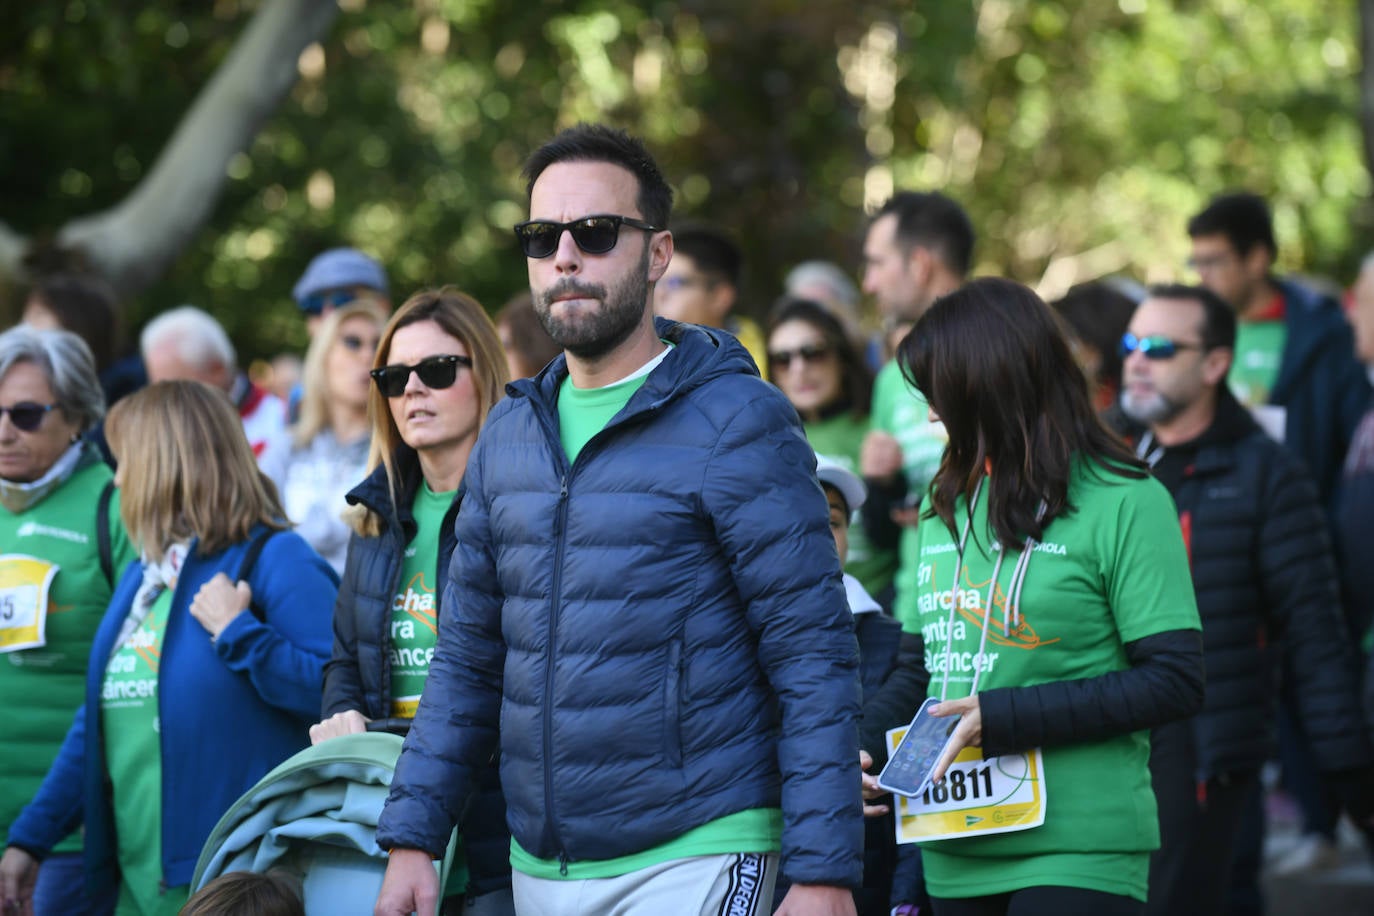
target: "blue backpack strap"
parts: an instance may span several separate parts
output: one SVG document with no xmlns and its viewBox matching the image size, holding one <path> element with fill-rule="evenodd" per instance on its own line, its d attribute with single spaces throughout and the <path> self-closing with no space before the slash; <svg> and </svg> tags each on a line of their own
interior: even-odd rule
<svg viewBox="0 0 1374 916">
<path fill-rule="evenodd" d="M 110 479 L 103 488 L 98 499 L 96 525 L 96 532 L 99 560 L 102 572 L 110 586 L 114 586 L 114 577 L 111 532 L 109 517 L 109 509 L 114 489 L 114 482 Z"/>
<path fill-rule="evenodd" d="M 240 564 L 235 582 L 241 581 L 248 582 L 266 544 L 279 530 L 269 528 L 260 532 L 252 538 Z M 265 621 L 264 613 L 255 601 L 250 606 L 250 610 L 259 621 Z"/>
</svg>

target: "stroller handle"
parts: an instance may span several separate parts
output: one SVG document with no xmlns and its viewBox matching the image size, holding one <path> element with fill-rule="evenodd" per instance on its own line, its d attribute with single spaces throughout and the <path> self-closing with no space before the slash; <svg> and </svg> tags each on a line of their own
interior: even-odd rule
<svg viewBox="0 0 1374 916">
<path fill-rule="evenodd" d="M 383 732 L 398 735 L 403 737 L 408 735 L 413 719 L 404 717 L 388 717 L 368 721 L 365 727 L 367 732 Z"/>
</svg>

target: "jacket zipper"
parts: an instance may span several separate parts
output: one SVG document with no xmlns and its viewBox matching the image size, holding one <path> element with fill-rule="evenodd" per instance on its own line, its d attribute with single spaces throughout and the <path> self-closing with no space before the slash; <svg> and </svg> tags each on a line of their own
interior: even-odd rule
<svg viewBox="0 0 1374 916">
<path fill-rule="evenodd" d="M 565 533 L 567 512 L 569 472 L 565 472 L 561 481 L 556 521 L 555 536 L 557 545 L 548 622 L 548 644 L 543 706 L 543 722 L 545 810 L 547 814 L 550 835 L 557 849 L 561 875 L 567 876 L 568 857 L 559 835 L 554 799 L 553 776 L 553 735 L 552 714 L 554 698 L 554 667 L 556 658 L 557 624 L 558 609 L 561 602 L 561 576 L 565 552 Z"/>
</svg>

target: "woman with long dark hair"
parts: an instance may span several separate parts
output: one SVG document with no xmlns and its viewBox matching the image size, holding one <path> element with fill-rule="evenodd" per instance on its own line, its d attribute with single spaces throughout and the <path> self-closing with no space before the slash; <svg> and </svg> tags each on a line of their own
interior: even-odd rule
<svg viewBox="0 0 1374 916">
<path fill-rule="evenodd" d="M 912 658 L 865 711 L 865 742 L 872 751 L 884 728 L 908 722 L 926 693 L 939 701 L 931 715 L 950 719 L 952 739 L 932 771 L 937 782 L 914 802 L 910 830 L 933 839 L 922 844 L 927 886 L 937 914 L 1143 914 L 1150 852 L 1160 841 L 1148 769 L 1148 728 L 1195 713 L 1201 705 L 1203 676 L 1199 625 L 1181 532 L 1168 494 L 1095 416 L 1084 379 L 1050 310 L 1032 291 L 1008 280 L 980 279 L 935 302 L 897 354 L 906 380 L 920 390 L 949 431 L 949 445 L 930 488 L 920 526 L 917 606 L 907 624 L 924 638 L 929 674 Z M 1029 794 L 1025 811 L 975 814 L 973 786 L 1001 801 L 1003 785 Z M 961 812 L 953 828 L 925 829 L 940 820 L 939 810 Z M 877 795 L 872 776 L 865 776 L 866 796 Z"/>
</svg>

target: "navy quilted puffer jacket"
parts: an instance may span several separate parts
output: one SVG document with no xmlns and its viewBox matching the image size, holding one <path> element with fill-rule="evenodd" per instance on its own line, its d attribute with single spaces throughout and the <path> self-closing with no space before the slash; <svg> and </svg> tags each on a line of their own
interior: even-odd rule
<svg viewBox="0 0 1374 916">
<path fill-rule="evenodd" d="M 567 368 L 561 356 L 535 380 L 514 383 L 492 411 L 469 462 L 440 634 L 429 680 L 378 830 L 380 845 L 438 851 L 498 736 L 511 832 L 524 849 L 544 859 L 601 860 L 650 849 L 704 823 L 747 809 L 780 806 L 784 816 L 782 871 L 793 883 L 860 884 L 863 825 L 856 767 L 859 700 L 856 642 L 813 458 L 795 413 L 780 393 L 760 380 L 745 350 L 726 333 L 659 321 L 659 335 L 676 345 L 621 412 L 569 463 L 560 443 L 555 398 Z"/>
</svg>

